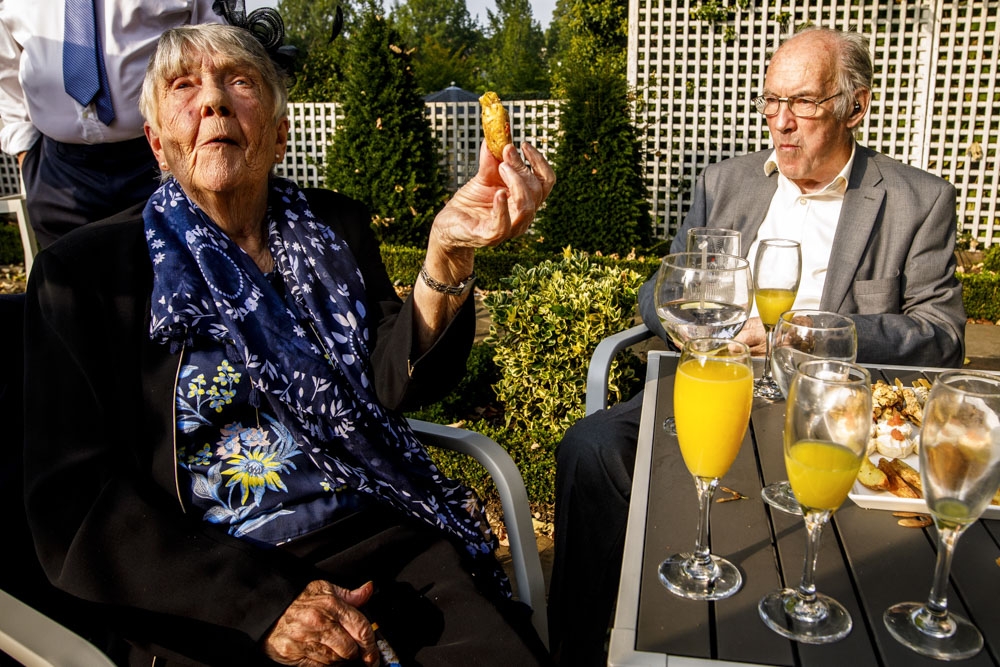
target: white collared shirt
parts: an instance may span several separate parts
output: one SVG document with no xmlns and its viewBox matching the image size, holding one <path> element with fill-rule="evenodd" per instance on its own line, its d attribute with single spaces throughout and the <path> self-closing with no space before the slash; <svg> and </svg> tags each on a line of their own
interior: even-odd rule
<svg viewBox="0 0 1000 667">
<path fill-rule="evenodd" d="M 138 99 L 148 60 L 154 51 L 158 39 L 165 30 L 183 24 L 223 22 L 212 10 L 212 0 L 94 0 L 116 118 L 109 127 L 100 122 L 92 105 L 82 106 L 65 92 L 62 73 L 64 6 L 63 0 L 3 0 L 0 4 L 0 120 L 0 149 L 11 154 L 27 151 L 41 134 L 65 143 L 87 144 L 110 143 L 137 138 L 143 134 L 143 120 L 138 109 Z"/>
<path fill-rule="evenodd" d="M 820 303 L 827 273 L 830 255 L 855 155 L 856 143 L 853 147 L 850 158 L 832 182 L 818 192 L 805 194 L 791 181 L 781 173 L 773 150 L 765 165 L 765 173 L 769 176 L 778 169 L 778 185 L 767 214 L 746 256 L 753 269 L 757 247 L 761 239 L 782 238 L 800 242 L 802 257 L 802 270 L 800 284 L 793 307 L 797 309 L 818 309 Z M 756 304 L 750 316 L 757 316 Z"/>
</svg>

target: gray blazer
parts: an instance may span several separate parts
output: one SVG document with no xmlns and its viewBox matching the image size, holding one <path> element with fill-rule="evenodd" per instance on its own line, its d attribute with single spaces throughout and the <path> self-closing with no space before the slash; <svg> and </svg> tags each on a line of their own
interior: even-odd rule
<svg viewBox="0 0 1000 667">
<path fill-rule="evenodd" d="M 851 316 L 858 333 L 858 362 L 922 366 L 961 367 L 964 361 L 964 332 L 966 317 L 962 301 L 961 286 L 955 276 L 956 190 L 949 182 L 858 145 L 833 245 L 820 308 Z M 777 187 L 777 171 L 765 176 L 764 168 L 770 149 L 709 165 L 698 178 L 690 210 L 670 249 L 674 252 L 684 251 L 687 228 L 705 226 L 737 229 L 743 234 L 745 254 L 763 221 Z M 666 340 L 653 303 L 655 276 L 640 289 L 639 311 L 648 327 Z"/>
</svg>

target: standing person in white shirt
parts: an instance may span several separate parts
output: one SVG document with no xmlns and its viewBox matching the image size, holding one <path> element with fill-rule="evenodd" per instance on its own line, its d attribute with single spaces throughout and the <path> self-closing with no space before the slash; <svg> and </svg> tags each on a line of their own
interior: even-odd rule
<svg viewBox="0 0 1000 667">
<path fill-rule="evenodd" d="M 213 0 L 85 0 L 77 7 L 78 0 L 2 0 L 0 8 L 0 149 L 17 157 L 24 181 L 29 218 L 41 249 L 75 227 L 110 216 L 138 202 L 147 200 L 159 184 L 159 169 L 143 133 L 143 120 L 138 109 L 139 93 L 148 61 L 162 32 L 178 25 L 223 21 L 212 10 Z M 87 59 L 86 46 L 67 53 L 69 62 L 64 65 L 64 44 L 79 41 L 78 32 L 92 13 L 94 18 L 90 33 L 97 51 L 103 54 L 100 90 L 88 103 L 79 102 L 70 94 L 76 74 L 64 78 L 64 73 Z"/>
<path fill-rule="evenodd" d="M 738 229 L 750 260 L 760 239 L 785 237 L 801 242 L 804 270 L 794 308 L 817 308 L 847 315 L 856 323 L 859 363 L 960 367 L 963 363 L 965 314 L 955 270 L 956 197 L 954 187 L 938 177 L 900 163 L 856 143 L 854 137 L 871 103 L 872 65 L 866 37 L 856 33 L 811 27 L 786 40 L 771 58 L 762 95 L 753 102 L 768 124 L 774 148 L 707 166 L 698 179 L 689 212 L 670 250 L 683 252 L 688 228 L 701 226 Z M 569 428 L 557 450 L 555 553 L 548 605 L 550 640 L 561 665 L 605 665 L 603 643 L 617 593 L 642 400 L 641 395 L 586 418 Z M 652 301 L 655 276 L 640 290 L 639 308 L 646 326 L 666 340 Z M 765 346 L 763 324 L 754 316 L 736 337 L 762 356 Z"/>
</svg>

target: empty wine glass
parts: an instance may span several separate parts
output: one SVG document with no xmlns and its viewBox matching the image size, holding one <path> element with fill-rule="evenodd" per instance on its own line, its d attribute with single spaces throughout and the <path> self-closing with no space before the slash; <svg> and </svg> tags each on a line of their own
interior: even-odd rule
<svg viewBox="0 0 1000 667">
<path fill-rule="evenodd" d="M 738 591 L 742 584 L 742 575 L 733 563 L 710 553 L 708 541 L 711 500 L 720 478 L 726 473 L 739 452 L 747 429 L 752 402 L 753 369 L 749 349 L 745 344 L 725 339 L 702 338 L 687 341 L 684 345 L 675 376 L 674 407 L 680 448 L 685 465 L 694 478 L 698 494 L 699 514 L 696 543 L 693 552 L 674 554 L 663 561 L 658 570 L 661 583 L 674 594 L 690 599 L 715 600 L 726 598 Z"/>
<path fill-rule="evenodd" d="M 815 571 L 822 529 L 832 514 L 844 501 L 853 485 L 866 450 L 870 428 L 872 404 L 870 375 L 862 366 L 842 361 L 817 360 L 801 363 L 790 385 L 784 431 L 784 453 L 787 475 L 803 513 L 807 531 L 807 546 L 802 579 L 797 589 L 786 588 L 769 593 L 759 601 L 758 611 L 765 624 L 780 635 L 804 643 L 827 643 L 843 638 L 851 631 L 852 621 L 849 612 L 837 601 L 816 591 Z"/>
<path fill-rule="evenodd" d="M 700 252 L 670 254 L 663 258 L 655 282 L 654 303 L 661 323 L 672 342 L 678 349 L 682 349 L 685 342 L 695 338 L 731 338 L 739 332 L 748 317 L 753 297 L 753 289 L 748 260 L 732 255 L 718 255 L 709 257 Z"/>
<path fill-rule="evenodd" d="M 773 376 L 783 396 L 787 397 L 788 387 L 800 363 L 808 360 L 827 359 L 855 362 L 857 353 L 857 337 L 854 323 L 850 318 L 839 314 L 825 311 L 803 309 L 788 311 L 782 314 L 772 335 L 772 366 Z M 793 514 L 801 514 L 801 509 L 793 494 L 788 481 L 780 481 L 765 486 L 761 492 L 762 499 L 774 508 Z"/>
<path fill-rule="evenodd" d="M 978 519 L 1000 485 L 1000 377 L 966 371 L 948 371 L 941 374 L 933 384 L 925 406 L 919 449 L 920 471 L 924 494 L 936 528 L 938 545 L 936 565 L 929 597 L 925 603 L 907 602 L 892 606 L 884 614 L 884 623 L 892 635 L 903 644 L 920 654 L 943 660 L 954 660 L 972 657 L 983 648 L 983 636 L 970 621 L 948 610 L 946 596 L 952 557 L 957 541 L 966 528 Z"/>
<path fill-rule="evenodd" d="M 706 227 L 695 227 L 688 230 L 687 235 L 687 252 L 704 254 L 705 266 L 712 266 L 716 255 L 731 255 L 739 257 L 741 253 L 741 234 L 738 230 Z M 673 415 L 664 419 L 662 427 L 669 435 L 677 436 L 676 423 Z"/>
<path fill-rule="evenodd" d="M 699 252 L 703 249 L 709 254 L 714 255 L 725 254 L 737 256 L 741 256 L 741 234 L 738 230 L 704 227 L 693 227 L 687 231 L 686 252 Z"/>
<path fill-rule="evenodd" d="M 755 297 L 758 313 L 765 330 L 766 342 L 766 350 L 762 373 L 755 384 L 754 396 L 770 399 L 776 399 L 782 397 L 780 389 L 772 377 L 771 362 L 771 334 L 781 314 L 793 307 L 800 280 L 802 261 L 800 243 L 785 239 L 764 239 L 757 245 L 753 274 Z"/>
</svg>

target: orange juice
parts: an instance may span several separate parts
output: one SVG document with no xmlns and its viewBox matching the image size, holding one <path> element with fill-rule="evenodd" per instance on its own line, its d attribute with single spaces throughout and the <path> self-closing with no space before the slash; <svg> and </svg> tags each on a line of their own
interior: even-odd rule
<svg viewBox="0 0 1000 667">
<path fill-rule="evenodd" d="M 674 398 L 674 411 L 679 443 L 686 466 L 693 475 L 708 478 L 722 477 L 728 470 L 740 449 L 746 430 L 752 403 L 753 375 L 747 365 L 723 359 L 702 361 L 690 358 L 679 366 L 675 375 Z"/>
<path fill-rule="evenodd" d="M 788 478 L 797 500 L 803 507 L 818 510 L 836 510 L 846 498 L 858 474 L 862 455 L 845 446 L 830 442 L 803 440 L 794 444 L 785 451 L 785 461 Z"/>
<path fill-rule="evenodd" d="M 767 288 L 756 290 L 755 299 L 760 319 L 765 326 L 772 327 L 776 325 L 782 313 L 792 308 L 796 295 L 796 290 Z"/>
</svg>

